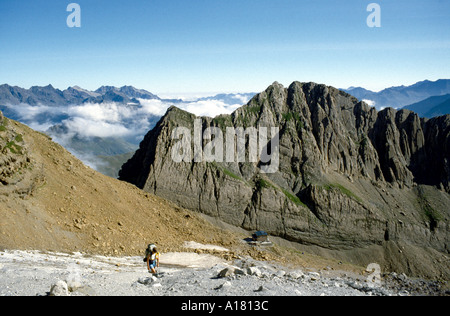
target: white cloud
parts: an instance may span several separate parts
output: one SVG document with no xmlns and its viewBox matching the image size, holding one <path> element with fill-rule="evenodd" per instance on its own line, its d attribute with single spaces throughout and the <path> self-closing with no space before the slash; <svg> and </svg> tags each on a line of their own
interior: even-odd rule
<svg viewBox="0 0 450 316">
<path fill-rule="evenodd" d="M 376 103 L 376 102 L 372 100 L 364 99 L 365 100 L 361 100 L 370 106 L 373 107 L 375 107 Z"/>
<path fill-rule="evenodd" d="M 234 96 L 235 98 L 240 100 L 242 104 L 241 105 L 245 104 L 249 102 L 249 97 L 247 95 L 243 95 L 237 94 Z"/>
<path fill-rule="evenodd" d="M 54 123 L 50 122 L 46 121 L 48 122 L 38 123 L 40 122 L 34 122 L 28 123 L 28 126 L 34 130 L 39 131 L 46 131 L 53 126 L 54 126 Z"/>
<path fill-rule="evenodd" d="M 215 100 L 217 99 L 195 101 L 189 102 L 185 102 L 176 104 L 168 102 L 164 102 L 160 100 L 139 100 L 143 107 L 138 111 L 144 114 L 151 114 L 157 116 L 163 116 L 167 110 L 170 106 L 174 105 L 183 110 L 189 112 L 198 116 L 202 116 L 213 117 L 223 114 L 231 114 L 235 110 L 240 107 L 248 101 L 246 96 L 240 96 L 237 98 L 244 102 L 241 104 L 233 104 L 231 105 L 226 103 L 222 100 Z"/>
<path fill-rule="evenodd" d="M 68 129 L 69 133 L 77 134 L 82 137 L 126 137 L 131 135 L 132 131 L 120 123 L 110 123 L 106 121 L 91 120 L 81 117 L 75 117 L 68 120 L 62 121 Z"/>
<path fill-rule="evenodd" d="M 64 125 L 69 129 L 70 133 L 76 133 L 83 137 L 129 137 L 134 135 L 141 137 L 153 127 L 149 122 L 149 118 L 154 117 L 160 117 L 164 115 L 169 107 L 173 105 L 173 103 L 156 100 L 146 100 L 140 99 L 141 106 L 131 106 L 113 103 L 93 104 L 90 103 L 86 104 L 67 107 L 65 111 L 69 118 L 63 121 Z M 214 117 L 221 114 L 230 114 L 242 104 L 227 105 L 223 100 L 203 100 L 201 101 L 179 103 L 175 105 L 181 109 L 199 116 L 203 116 Z"/>
<path fill-rule="evenodd" d="M 223 101 L 217 100 L 207 100 L 203 101 L 199 101 L 181 105 L 182 109 L 194 114 L 198 116 L 203 116 L 214 117 L 221 114 L 230 114 L 233 112 L 229 108 Z"/>
<path fill-rule="evenodd" d="M 149 114 L 157 116 L 163 116 L 171 105 L 171 104 L 164 102 L 160 100 L 149 100 L 139 99 L 140 103 L 141 103 L 142 107 L 139 111 L 143 114 Z"/>
<path fill-rule="evenodd" d="M 141 105 L 137 106 L 114 103 L 88 103 L 79 105 L 63 106 L 53 106 L 39 105 L 33 106 L 24 104 L 8 108 L 15 112 L 18 119 L 36 130 L 47 131 L 52 125 L 63 124 L 67 129 L 67 135 L 72 137 L 76 134 L 82 137 L 122 137 L 135 138 L 138 143 L 153 126 L 159 117 L 163 116 L 171 105 L 175 105 L 181 109 L 199 116 L 214 117 L 223 114 L 230 114 L 248 101 L 248 97 L 237 94 L 235 97 L 237 104 L 230 104 L 223 100 L 212 99 L 178 103 L 165 102 L 161 100 L 149 100 L 139 99 Z"/>
<path fill-rule="evenodd" d="M 51 113 L 53 115 L 59 115 L 65 112 L 65 108 L 54 106 L 38 105 L 34 106 L 26 104 L 21 104 L 19 105 L 6 105 L 11 111 L 15 112 L 21 121 L 33 121 L 39 116 L 47 113 Z"/>
<path fill-rule="evenodd" d="M 70 117 L 82 117 L 90 120 L 97 121 L 116 122 L 120 122 L 127 119 L 132 119 L 136 114 L 136 107 L 114 103 L 104 103 L 98 104 L 88 103 L 86 104 L 73 106 L 69 107 L 67 112 Z"/>
</svg>

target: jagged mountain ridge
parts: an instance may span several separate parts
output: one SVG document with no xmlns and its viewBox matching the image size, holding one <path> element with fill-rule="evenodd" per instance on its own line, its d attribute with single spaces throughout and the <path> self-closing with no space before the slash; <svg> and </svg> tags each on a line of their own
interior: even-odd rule
<svg viewBox="0 0 450 316">
<path fill-rule="evenodd" d="M 444 253 L 448 252 L 449 183 L 450 177 L 450 115 L 430 120 L 422 119 L 411 111 L 387 109 L 380 112 L 346 93 L 334 88 L 316 84 L 295 82 L 286 89 L 276 82 L 265 91 L 257 95 L 246 105 L 229 116 L 224 115 L 214 118 L 202 118 L 203 127 L 215 126 L 225 131 L 225 127 L 241 127 L 280 126 L 280 169 L 275 174 L 261 174 L 258 163 L 175 163 L 170 155 L 175 143 L 170 137 L 174 127 L 192 127 L 196 116 L 173 107 L 151 132 L 147 134 L 135 155 L 121 168 L 120 179 L 130 182 L 147 191 L 171 200 L 185 207 L 220 219 L 230 224 L 248 229 L 263 229 L 275 235 L 305 244 L 316 245 L 330 249 L 353 249 L 404 241 L 421 249 L 431 248 Z M 424 263 L 408 262 L 412 270 Z"/>
<path fill-rule="evenodd" d="M 67 105 L 74 105 L 86 103 L 92 103 L 115 102 L 125 104 L 139 104 L 138 98 L 143 99 L 160 99 L 157 96 L 145 90 L 135 88 L 130 86 L 126 86 L 119 88 L 108 86 L 103 86 L 94 92 L 83 89 L 77 86 L 68 88 L 63 91 L 57 89 L 50 85 L 44 87 L 34 86 L 29 89 L 27 89 L 4 84 L 0 86 L 0 104 L 11 105 L 18 105 L 22 104 L 35 105 L 60 106 Z"/>
</svg>

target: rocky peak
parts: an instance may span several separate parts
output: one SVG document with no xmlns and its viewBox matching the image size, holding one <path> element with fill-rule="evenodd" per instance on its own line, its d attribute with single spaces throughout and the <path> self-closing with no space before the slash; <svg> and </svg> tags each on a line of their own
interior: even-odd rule
<svg viewBox="0 0 450 316">
<path fill-rule="evenodd" d="M 178 203 L 184 207 L 218 218 L 230 224 L 248 229 L 265 230 L 272 234 L 303 243 L 336 249 L 361 247 L 386 241 L 404 239 L 425 247 L 430 246 L 441 251 L 446 251 L 446 221 L 450 207 L 449 187 L 450 155 L 450 116 L 429 120 L 420 119 L 414 112 L 386 109 L 379 112 L 348 94 L 332 87 L 313 83 L 294 82 L 287 89 L 276 82 L 263 92 L 254 96 L 250 102 L 230 115 L 224 115 L 214 118 L 200 118 L 172 107 L 152 131 L 148 133 L 134 157 L 121 168 L 120 179 L 130 182 L 143 189 Z M 193 127 L 195 120 L 201 120 L 202 128 L 219 127 L 225 133 L 227 128 L 279 127 L 279 167 L 276 173 L 265 174 L 261 172 L 261 162 L 204 162 L 186 161 L 179 163 L 173 161 L 171 154 L 178 142 L 171 137 L 175 127 Z M 400 212 L 406 215 L 399 227 L 397 217 Z M 424 196 L 421 185 L 432 185 Z M 431 240 L 426 236 L 432 226 L 433 236 Z M 439 217 L 437 228 L 433 221 Z"/>
</svg>

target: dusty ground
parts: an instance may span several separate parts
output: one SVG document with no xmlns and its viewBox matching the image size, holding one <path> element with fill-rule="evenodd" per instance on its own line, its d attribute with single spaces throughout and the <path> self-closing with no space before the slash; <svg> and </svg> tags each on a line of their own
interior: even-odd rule
<svg viewBox="0 0 450 316">
<path fill-rule="evenodd" d="M 375 296 L 446 295 L 450 294 L 439 282 L 428 282 L 393 273 L 373 278 L 373 272 L 362 275 L 346 271 L 301 269 L 289 267 L 273 262 L 260 261 L 247 257 L 231 261 L 207 254 L 200 254 L 183 252 L 163 253 L 161 257 L 161 264 L 156 277 L 149 274 L 141 257 L 117 257 L 97 256 L 78 253 L 69 254 L 34 251 L 0 251 L 0 296 L 45 296 L 50 295 L 85 296 L 205 296 L 209 297 L 224 296 L 346 296 Z M 203 245 L 190 241 L 186 247 L 211 248 L 211 245 Z M 62 283 L 66 291 L 55 291 L 53 285 Z M 227 252 L 220 247 L 214 246 L 218 251 Z"/>
<path fill-rule="evenodd" d="M 237 266 L 215 256 L 191 253 L 169 253 L 161 255 L 161 265 L 157 278 L 148 274 L 140 257 L 112 257 L 84 255 L 80 253 L 71 254 L 57 253 L 45 253 L 34 251 L 6 251 L 0 253 L 0 296 L 45 296 L 50 294 L 53 285 L 61 281 L 67 284 L 69 292 L 64 293 L 73 296 L 238 296 L 354 296 L 377 295 L 396 295 L 397 293 L 388 290 L 377 284 L 370 285 L 365 277 L 346 276 L 345 274 L 331 275 L 326 271 L 318 273 L 286 268 L 282 266 L 254 260 L 249 258 L 233 261 Z M 239 271 L 223 277 L 218 277 L 221 271 L 231 267 L 235 268 Z M 249 274 L 248 267 L 253 267 Z"/>
</svg>

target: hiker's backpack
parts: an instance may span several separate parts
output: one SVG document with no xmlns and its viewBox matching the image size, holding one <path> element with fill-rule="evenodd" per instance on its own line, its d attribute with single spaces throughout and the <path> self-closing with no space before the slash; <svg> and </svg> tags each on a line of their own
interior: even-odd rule
<svg viewBox="0 0 450 316">
<path fill-rule="evenodd" d="M 153 250 L 157 247 L 156 246 L 155 244 L 149 244 L 146 250 L 145 255 L 144 262 L 148 261 L 147 260 L 147 257 L 152 254 Z"/>
</svg>

